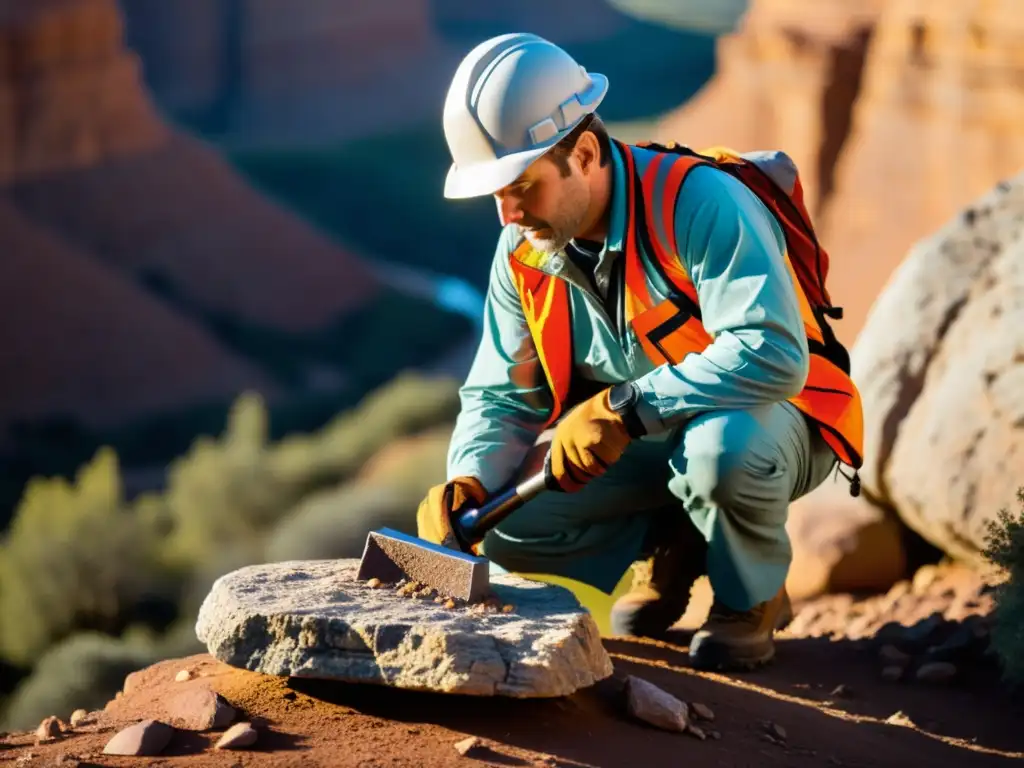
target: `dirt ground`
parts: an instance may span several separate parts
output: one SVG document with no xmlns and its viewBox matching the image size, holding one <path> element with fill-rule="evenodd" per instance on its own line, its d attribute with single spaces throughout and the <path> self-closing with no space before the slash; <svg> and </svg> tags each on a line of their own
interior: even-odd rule
<svg viewBox="0 0 1024 768">
<path fill-rule="evenodd" d="M 992 589 L 977 574 L 960 568 L 932 569 L 882 595 L 864 599 L 833 595 L 799 605 L 796 620 L 779 636 L 776 662 L 761 670 L 740 674 L 710 674 L 689 669 L 685 652 L 691 629 L 675 629 L 665 640 L 605 639 L 616 670 L 613 677 L 570 697 L 554 700 L 485 699 L 405 692 L 392 689 L 270 677 L 227 667 L 204 655 L 162 662 L 139 673 L 126 692 L 93 715 L 93 721 L 42 744 L 31 733 L 11 734 L 0 741 L 0 763 L 13 765 L 190 766 L 541 766 L 900 766 L 988 766 L 1024 759 L 1024 695 L 1012 695 L 999 684 L 997 666 L 982 650 L 958 648 L 943 657 L 957 667 L 955 679 L 941 683 L 916 681 L 912 661 L 900 681 L 888 681 L 881 673 L 897 652 L 881 650 L 888 640 L 905 649 L 916 631 L 918 648 L 939 646 L 957 630 L 983 642 Z M 212 749 L 222 730 L 199 732 L 179 730 L 159 758 L 104 756 L 103 747 L 116 731 L 141 719 L 163 717 L 170 696 L 188 687 L 213 689 L 240 711 L 239 719 L 255 719 L 260 738 L 252 748 L 234 751 Z M 710 706 L 715 720 L 699 724 L 716 738 L 668 732 L 631 720 L 624 710 L 623 682 L 628 675 L 640 676 L 685 701 Z M 470 736 L 480 738 L 480 746 L 461 756 L 454 744 Z M 181 669 L 192 669 L 195 679 L 174 682 Z M 65 721 L 71 713 L 55 713 Z"/>
</svg>

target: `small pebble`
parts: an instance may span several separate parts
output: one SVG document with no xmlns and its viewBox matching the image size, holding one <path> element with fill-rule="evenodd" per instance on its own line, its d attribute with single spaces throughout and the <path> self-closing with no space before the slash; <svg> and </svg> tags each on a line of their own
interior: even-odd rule
<svg viewBox="0 0 1024 768">
<path fill-rule="evenodd" d="M 224 732 L 215 745 L 214 749 L 235 749 L 247 747 L 255 744 L 258 738 L 258 733 L 248 722 L 239 722 L 232 726 Z"/>
<path fill-rule="evenodd" d="M 75 710 L 72 713 L 69 720 L 71 726 L 76 727 L 84 723 L 88 718 L 88 713 L 83 709 L 80 708 Z"/>
<path fill-rule="evenodd" d="M 704 731 L 699 727 L 691 724 L 687 726 L 687 731 L 693 735 L 701 740 L 705 740 L 707 737 Z"/>
<path fill-rule="evenodd" d="M 884 720 L 888 724 L 909 727 L 914 727 L 913 721 L 905 714 L 901 711 L 897 711 Z"/>
<path fill-rule="evenodd" d="M 456 743 L 454 746 L 455 750 L 461 755 L 465 756 L 469 752 L 480 745 L 480 739 L 476 737 L 470 737 Z"/>
<path fill-rule="evenodd" d="M 787 737 L 787 732 L 782 726 L 769 720 L 766 724 L 766 729 L 768 734 L 779 740 L 785 740 Z"/>
<path fill-rule="evenodd" d="M 502 612 L 506 614 L 510 613 L 514 611 L 514 606 L 510 604 L 507 604 L 502 607 Z"/>
<path fill-rule="evenodd" d="M 367 582 L 367 586 L 373 589 L 377 589 L 377 588 L 381 587 L 382 583 L 380 579 L 376 577 L 372 577 Z"/>
<path fill-rule="evenodd" d="M 699 719 L 709 721 L 713 721 L 715 717 L 714 713 L 709 707 L 702 703 L 696 702 L 690 703 L 690 708 L 697 717 Z"/>
<path fill-rule="evenodd" d="M 61 724 L 59 719 L 55 716 L 49 716 L 42 721 L 38 727 L 36 733 L 37 740 L 41 742 L 51 740 L 61 735 Z"/>
<path fill-rule="evenodd" d="M 186 669 L 182 669 L 176 674 L 175 678 L 175 682 L 183 682 L 192 679 L 193 674 L 190 670 Z"/>
<path fill-rule="evenodd" d="M 449 598 L 444 604 L 444 607 L 448 609 L 453 609 L 457 606 L 456 605 L 454 600 Z"/>
<path fill-rule="evenodd" d="M 708 736 L 714 740 L 720 740 L 721 736 L 720 732 L 716 730 L 708 730 Z"/>
</svg>

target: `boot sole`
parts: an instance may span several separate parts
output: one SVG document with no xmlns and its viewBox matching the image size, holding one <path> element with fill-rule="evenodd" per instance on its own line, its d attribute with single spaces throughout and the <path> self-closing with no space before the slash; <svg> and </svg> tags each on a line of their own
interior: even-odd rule
<svg viewBox="0 0 1024 768">
<path fill-rule="evenodd" d="M 690 651 L 690 663 L 693 668 L 709 671 L 752 671 L 768 665 L 775 657 L 774 644 L 758 653 L 753 653 L 756 649 L 744 649 L 744 652 L 738 652 L 738 648 L 714 644 L 700 645 Z"/>
<path fill-rule="evenodd" d="M 693 668 L 711 671 L 752 671 L 765 666 L 772 662 L 775 656 L 774 631 L 763 647 L 753 646 L 742 648 L 717 643 L 712 639 L 705 643 L 698 641 L 695 647 L 692 641 L 689 653 L 690 663 Z M 788 598 L 775 623 L 775 632 L 784 629 L 794 618 Z"/>
</svg>

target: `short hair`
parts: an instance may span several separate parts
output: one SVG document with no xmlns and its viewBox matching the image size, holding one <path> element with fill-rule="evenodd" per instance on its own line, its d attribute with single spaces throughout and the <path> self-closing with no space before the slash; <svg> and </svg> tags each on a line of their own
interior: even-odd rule
<svg viewBox="0 0 1024 768">
<path fill-rule="evenodd" d="M 568 158 L 581 136 L 587 132 L 593 133 L 598 140 L 599 148 L 599 166 L 604 167 L 611 159 L 610 137 L 604 123 L 596 113 L 590 113 L 575 128 L 545 154 L 559 169 L 562 177 L 568 177 L 570 173 Z"/>
</svg>

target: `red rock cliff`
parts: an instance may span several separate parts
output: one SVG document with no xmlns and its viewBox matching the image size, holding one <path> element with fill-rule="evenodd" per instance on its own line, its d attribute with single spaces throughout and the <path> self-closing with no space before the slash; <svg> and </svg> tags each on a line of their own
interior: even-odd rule
<svg viewBox="0 0 1024 768">
<path fill-rule="evenodd" d="M 91 423 L 113 424 L 151 412 L 227 400 L 248 387 L 272 395 L 276 385 L 267 372 L 214 337 L 208 326 L 210 316 L 258 331 L 301 334 L 320 330 L 377 298 L 380 285 L 367 265 L 249 186 L 214 151 L 163 123 L 142 86 L 136 58 L 124 49 L 116 0 L 0 0 L 0 253 L 4 254 L 0 278 L 8 298 L 0 303 L 0 324 L 9 334 L 0 353 L 0 430 L 9 419 L 38 417 L 59 411 Z M 144 279 L 165 288 L 161 296 L 142 286 Z"/>
<path fill-rule="evenodd" d="M 929 232 L 980 193 L 1024 165 L 1024 137 L 1019 128 L 1024 107 L 1019 51 L 1024 40 L 1024 18 L 1009 4 L 979 4 L 962 0 L 943 0 L 926 4 L 912 0 L 824 0 L 811 4 L 789 0 L 755 0 L 736 33 L 720 40 L 720 72 L 694 100 L 664 120 L 657 137 L 677 140 L 697 147 L 723 143 L 742 150 L 771 147 L 784 148 L 800 165 L 823 241 L 832 256 L 831 293 L 846 310 L 846 319 L 835 326 L 843 341 L 851 344 L 879 292 L 912 243 Z"/>
<path fill-rule="evenodd" d="M 137 57 L 122 47 L 121 21 L 116 5 L 108 0 L 1 0 L 0 5 L 0 183 L 56 171 L 90 166 L 114 156 L 158 146 L 167 133 L 139 86 L 140 68 Z"/>
<path fill-rule="evenodd" d="M 878 18 L 853 115 L 851 130 L 834 169 L 835 187 L 822 212 L 821 227 L 834 256 L 836 285 L 857 284 L 857 290 L 845 292 L 848 311 L 859 327 L 891 272 L 917 240 L 931 233 L 1001 180 L 1016 175 L 1024 165 L 1024 6 L 1014 2 L 978 3 L 962 0 L 941 0 L 924 3 L 907 0 L 889 0 Z"/>
</svg>

